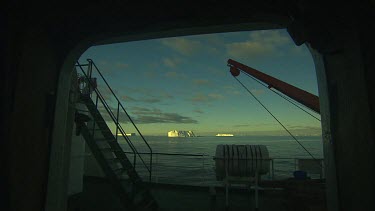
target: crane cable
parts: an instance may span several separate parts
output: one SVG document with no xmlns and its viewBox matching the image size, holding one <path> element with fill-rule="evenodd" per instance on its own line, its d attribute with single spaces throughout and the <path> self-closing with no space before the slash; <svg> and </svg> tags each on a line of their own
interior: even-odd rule
<svg viewBox="0 0 375 211">
<path fill-rule="evenodd" d="M 241 86 L 245 88 L 248 92 L 270 115 L 278 122 L 291 137 L 307 152 L 311 157 L 314 160 L 318 163 L 321 168 L 322 168 L 321 162 L 320 162 L 304 147 L 290 131 L 275 117 L 265 105 L 261 102 L 260 101 L 245 85 L 234 76 L 233 76 L 235 80 L 237 80 L 240 84 Z"/>
<path fill-rule="evenodd" d="M 251 78 L 260 84 L 276 94 L 287 101 L 303 111 L 318 121 L 322 121 L 320 119 L 313 115 L 309 112 L 296 103 L 294 102 L 290 99 L 283 95 L 278 92 L 274 91 L 276 90 L 271 89 L 272 87 L 267 86 L 263 83 L 249 74 L 245 72 L 243 72 L 243 73 Z M 318 112 L 313 111 L 316 113 Z M 311 108 L 310 110 L 312 111 Z"/>
</svg>

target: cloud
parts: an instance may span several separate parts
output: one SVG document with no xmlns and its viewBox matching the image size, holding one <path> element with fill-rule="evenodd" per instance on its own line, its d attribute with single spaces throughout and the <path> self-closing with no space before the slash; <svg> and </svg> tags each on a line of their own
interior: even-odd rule
<svg viewBox="0 0 375 211">
<path fill-rule="evenodd" d="M 100 113 L 104 120 L 108 122 L 112 122 L 113 120 L 112 118 L 116 119 L 117 117 L 117 107 L 115 108 L 112 106 L 107 107 L 107 109 L 101 104 L 99 104 L 98 107 L 98 109 Z M 130 122 L 129 118 L 126 115 L 124 111 L 120 108 L 119 113 L 119 121 L 122 123 L 126 123 Z M 107 110 L 108 108 L 109 112 Z M 110 116 L 113 115 L 112 117 Z"/>
<path fill-rule="evenodd" d="M 265 47 L 260 43 L 249 41 L 245 41 L 247 42 L 240 42 L 232 43 L 227 45 L 227 52 L 230 57 L 238 58 L 239 57 L 241 58 L 245 56 L 246 57 L 264 55 L 268 53 L 272 52 L 273 49 L 269 46 Z"/>
<path fill-rule="evenodd" d="M 164 112 L 159 109 L 152 109 L 141 107 L 134 106 L 126 111 L 132 113 L 131 117 L 133 121 L 140 124 L 159 123 L 168 123 L 183 124 L 192 123 L 194 124 L 199 122 L 191 117 L 184 116 L 177 113 Z M 101 104 L 99 104 L 98 109 L 102 116 L 104 120 L 109 122 L 113 121 L 111 117 L 111 111 L 113 114 L 113 118 L 117 119 L 117 106 L 114 107 L 110 105 L 107 109 Z M 148 98 L 138 99 L 125 95 L 120 99 L 136 102 L 142 102 L 151 103 L 160 102 L 160 99 L 152 98 Z M 119 120 L 122 123 L 126 123 L 131 122 L 127 116 L 124 111 L 123 112 L 120 107 Z M 164 98 L 172 98 L 174 97 L 166 93 L 161 93 L 160 96 L 164 96 Z M 108 108 L 110 112 L 107 111 Z"/>
<path fill-rule="evenodd" d="M 122 90 L 126 90 L 126 93 L 132 93 L 142 97 L 155 97 L 163 99 L 170 99 L 174 98 L 173 94 L 170 93 L 171 90 L 167 89 L 157 89 L 144 87 L 140 86 L 141 87 L 136 87 L 122 86 Z M 134 98 L 136 98 L 127 94 L 125 95 L 122 96 L 129 96 Z M 117 93 L 116 91 L 115 93 Z"/>
<path fill-rule="evenodd" d="M 169 78 L 182 79 L 187 78 L 187 76 L 185 74 L 176 72 L 177 71 L 168 71 L 170 72 L 166 72 L 165 75 L 165 76 Z"/>
<path fill-rule="evenodd" d="M 195 95 L 191 98 L 189 100 L 193 102 L 210 102 L 214 100 L 219 100 L 224 98 L 224 96 L 220 94 L 214 93 L 207 94 L 199 93 Z"/>
<path fill-rule="evenodd" d="M 241 42 L 236 42 L 230 43 L 226 45 L 227 53 L 230 57 L 237 58 L 262 57 L 261 56 L 272 54 L 277 54 L 282 53 L 280 47 L 291 43 L 291 39 L 287 36 L 283 35 L 278 31 L 273 30 L 271 31 L 261 31 L 251 32 L 249 40 Z"/>
<path fill-rule="evenodd" d="M 193 119 L 190 117 L 188 117 L 182 116 L 176 113 L 166 113 L 156 116 L 152 116 L 148 115 L 138 116 L 134 121 L 140 124 L 160 123 L 170 123 L 181 124 L 194 123 L 194 124 L 198 123 L 198 121 Z"/>
<path fill-rule="evenodd" d="M 125 85 L 121 87 L 123 89 L 121 90 L 126 90 L 127 93 L 141 94 L 143 95 L 150 96 L 150 94 L 152 91 L 156 91 L 157 90 L 152 90 L 152 89 L 140 86 L 141 87 L 127 86 Z"/>
<path fill-rule="evenodd" d="M 158 95 L 158 97 L 160 97 L 164 99 L 173 99 L 174 97 L 174 96 L 166 92 L 160 92 Z"/>
<path fill-rule="evenodd" d="M 173 123 L 178 124 L 195 123 L 193 124 L 198 123 L 198 121 L 193 119 L 190 117 L 183 116 L 179 114 L 175 113 L 164 112 L 159 109 L 151 109 L 140 107 L 132 107 L 131 109 L 133 114 L 135 115 L 134 120 L 137 123 L 141 124 L 160 123 Z"/>
<path fill-rule="evenodd" d="M 132 97 L 127 95 L 123 95 L 123 97 L 122 95 L 120 99 L 126 102 L 137 102 L 137 99 L 136 99 Z"/>
<path fill-rule="evenodd" d="M 121 97 L 122 100 L 126 102 L 139 102 L 150 103 L 154 103 L 161 102 L 162 100 L 161 98 L 153 96 L 149 97 L 137 98 L 132 97 L 128 95 L 125 95 Z"/>
<path fill-rule="evenodd" d="M 125 102 L 140 102 L 153 103 L 174 99 L 174 95 L 170 94 L 168 91 L 153 89 L 142 87 L 129 87 L 125 86 L 124 85 L 123 90 L 127 90 L 126 93 L 130 93 L 133 95 L 126 94 L 122 94 L 120 98 L 120 100 L 124 101 Z"/>
<path fill-rule="evenodd" d="M 154 113 L 161 110 L 157 109 L 151 109 L 142 107 L 134 106 L 130 107 L 130 108 L 132 111 L 132 113 L 137 114 L 149 114 L 151 110 L 153 110 L 153 114 Z"/>
<path fill-rule="evenodd" d="M 256 41 L 260 41 L 263 43 L 272 44 L 270 45 L 277 46 L 284 45 L 290 43 L 291 43 L 291 38 L 285 35 L 282 35 L 280 30 L 263 30 L 259 31 L 256 31 L 251 33 L 250 35 L 251 39 Z"/>
<path fill-rule="evenodd" d="M 168 67 L 173 68 L 178 67 L 176 66 L 182 62 L 182 59 L 178 58 L 163 58 L 162 62 L 163 62 L 164 65 Z"/>
<path fill-rule="evenodd" d="M 209 98 L 217 100 L 219 99 L 223 99 L 225 97 L 223 95 L 215 93 L 211 93 L 207 95 L 209 96 Z"/>
<path fill-rule="evenodd" d="M 123 63 L 124 62 L 119 62 L 111 63 L 106 60 L 100 60 L 97 62 L 95 62 L 97 65 L 101 73 L 105 73 L 106 74 L 105 77 L 112 76 L 109 74 L 112 74 L 117 71 L 115 70 L 121 69 L 119 70 L 124 69 L 129 67 L 129 64 Z M 96 72 L 95 70 L 94 72 Z"/>
<path fill-rule="evenodd" d="M 193 112 L 201 114 L 205 113 L 201 110 L 199 109 L 198 109 L 194 109 Z"/>
<path fill-rule="evenodd" d="M 101 65 L 107 65 L 108 63 L 108 61 L 104 60 L 100 60 L 97 62 Z"/>
<path fill-rule="evenodd" d="M 199 122 L 191 117 L 184 116 L 177 113 L 164 112 L 159 109 L 151 109 L 142 107 L 138 107 L 134 106 L 126 110 L 132 113 L 131 117 L 134 122 L 138 124 L 164 123 L 185 124 L 195 124 Z M 109 122 L 113 121 L 110 114 L 103 106 L 99 106 L 98 108 L 104 120 Z M 127 116 L 124 112 L 120 110 L 119 119 L 120 123 L 126 123 L 131 122 Z M 113 112 L 114 118 L 117 118 L 117 108 L 110 107 L 111 111 Z"/>
<path fill-rule="evenodd" d="M 242 93 L 238 90 L 240 89 L 230 85 L 227 85 L 222 87 L 225 91 L 226 94 L 233 95 L 239 95 Z"/>
<path fill-rule="evenodd" d="M 98 84 L 98 89 L 101 95 L 105 100 L 110 102 L 114 100 L 113 94 L 106 85 L 102 85 Z M 117 95 L 118 95 L 118 91 L 116 89 L 112 89 L 113 92 Z"/>
<path fill-rule="evenodd" d="M 249 124 L 241 124 L 233 125 L 233 127 L 242 127 L 257 128 L 266 128 L 278 126 L 278 124 L 272 123 L 253 123 Z"/>
<path fill-rule="evenodd" d="M 205 39 L 203 41 L 204 43 L 208 43 L 211 46 L 216 46 L 220 47 L 224 41 L 222 37 L 217 34 L 204 34 L 206 35 L 201 35 L 201 38 Z"/>
<path fill-rule="evenodd" d="M 150 78 L 155 78 L 157 74 L 157 71 L 153 70 L 148 70 L 150 71 L 143 71 L 142 73 L 145 77 Z"/>
<path fill-rule="evenodd" d="M 144 98 L 139 100 L 146 103 L 154 103 L 161 102 L 161 99 L 160 98 L 152 97 L 150 98 Z"/>
<path fill-rule="evenodd" d="M 302 126 L 300 127 L 296 127 L 292 129 L 288 129 L 290 130 L 292 134 L 297 135 L 321 135 L 322 133 L 322 131 L 320 127 L 308 126 Z"/>
<path fill-rule="evenodd" d="M 116 62 L 115 65 L 115 67 L 120 68 L 125 68 L 129 67 L 129 65 L 125 63 L 120 62 Z"/>
<path fill-rule="evenodd" d="M 301 125 L 303 126 L 299 125 L 287 125 L 286 127 L 290 129 L 296 130 L 295 129 L 311 130 L 321 130 L 321 128 L 316 126 L 305 126 Z"/>
<path fill-rule="evenodd" d="M 205 79 L 195 79 L 194 81 L 193 79 L 193 84 L 198 85 L 209 85 L 210 83 L 210 81 Z"/>
<path fill-rule="evenodd" d="M 240 124 L 239 125 L 235 125 L 231 126 L 236 128 L 237 127 L 249 127 L 252 125 L 248 124 Z"/>
<path fill-rule="evenodd" d="M 162 39 L 161 42 L 164 45 L 176 51 L 181 54 L 186 55 L 191 55 L 200 49 L 200 42 L 192 40 L 185 38 L 169 38 L 167 39 Z"/>
<path fill-rule="evenodd" d="M 320 126 L 316 126 L 302 125 L 293 125 L 287 124 L 286 127 L 293 135 L 297 135 L 305 136 L 303 135 L 310 136 L 319 136 L 322 134 L 322 130 Z M 284 131 L 282 132 L 286 134 L 286 132 Z"/>
<path fill-rule="evenodd" d="M 229 72 L 229 68 L 225 69 L 215 69 L 208 67 L 208 70 L 207 70 L 210 74 L 221 77 L 225 78 L 223 77 L 227 76 L 227 72 Z"/>
<path fill-rule="evenodd" d="M 206 95 L 202 94 L 197 94 L 195 95 L 191 98 L 190 99 L 191 101 L 196 102 L 204 102 L 208 101 L 208 97 Z"/>
<path fill-rule="evenodd" d="M 102 106 L 104 105 L 99 105 L 98 108 L 99 111 L 105 121 L 111 121 L 112 119 L 110 115 L 107 110 Z M 113 112 L 114 110 L 115 112 L 114 108 L 111 108 Z"/>
<path fill-rule="evenodd" d="M 250 91 L 255 95 L 259 96 L 260 95 L 264 94 L 265 92 L 265 90 L 263 89 L 251 89 Z"/>
<path fill-rule="evenodd" d="M 242 94 L 240 91 L 236 90 L 230 90 L 225 92 L 230 95 L 236 95 L 237 96 Z"/>
</svg>

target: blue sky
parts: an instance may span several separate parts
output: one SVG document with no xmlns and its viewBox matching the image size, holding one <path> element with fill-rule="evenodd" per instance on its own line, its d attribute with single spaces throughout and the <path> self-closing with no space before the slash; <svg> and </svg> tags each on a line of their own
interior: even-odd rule
<svg viewBox="0 0 375 211">
<path fill-rule="evenodd" d="M 143 134 L 148 135 L 166 135 L 169 130 L 193 130 L 196 135 L 214 135 L 218 133 L 233 133 L 237 135 L 287 135 L 277 123 L 231 76 L 226 62 L 229 58 L 233 59 L 314 94 L 318 95 L 316 75 L 312 58 L 306 46 L 296 46 L 291 39 L 286 30 L 268 30 L 263 31 L 222 33 L 148 40 L 97 46 L 90 47 L 81 57 L 79 61 L 84 64 L 87 58 L 92 59 L 101 71 Z M 320 134 L 320 122 L 307 115 L 249 78 L 241 74 L 239 78 L 273 113 L 282 122 L 297 135 L 305 134 L 312 135 Z M 125 132 L 134 132 L 134 128 L 130 128 Z M 113 107 L 117 106 L 111 101 Z"/>
</svg>

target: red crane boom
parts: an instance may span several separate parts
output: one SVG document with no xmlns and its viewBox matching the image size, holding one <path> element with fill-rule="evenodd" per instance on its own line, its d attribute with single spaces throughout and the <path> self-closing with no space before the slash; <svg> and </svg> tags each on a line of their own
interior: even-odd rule
<svg viewBox="0 0 375 211">
<path fill-rule="evenodd" d="M 312 94 L 280 80 L 271 76 L 261 72 L 253 68 L 247 66 L 231 59 L 228 59 L 228 65 L 230 66 L 230 70 L 231 74 L 235 77 L 239 75 L 241 70 L 247 73 L 261 81 L 267 84 L 270 88 L 274 88 L 284 94 L 288 96 L 298 102 L 320 114 L 320 110 L 319 97 Z"/>
</svg>

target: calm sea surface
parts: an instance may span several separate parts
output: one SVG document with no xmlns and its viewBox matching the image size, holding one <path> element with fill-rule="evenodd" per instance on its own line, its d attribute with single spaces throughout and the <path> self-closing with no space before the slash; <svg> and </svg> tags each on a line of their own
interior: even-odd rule
<svg viewBox="0 0 375 211">
<path fill-rule="evenodd" d="M 267 146 L 269 152 L 270 158 L 274 158 L 274 178 L 277 179 L 292 177 L 292 173 L 295 169 L 295 158 L 311 158 L 307 152 L 294 140 L 290 137 L 286 136 L 245 136 L 223 137 L 208 136 L 204 137 L 182 138 L 172 138 L 156 136 L 147 136 L 145 137 L 153 151 L 152 164 L 152 180 L 156 182 L 197 185 L 217 184 L 215 173 L 215 163 L 213 159 L 216 150 L 216 146 L 220 144 L 251 145 L 263 145 Z M 297 137 L 300 143 L 316 158 L 323 158 L 322 142 L 321 137 Z M 145 153 L 149 152 L 146 146 L 139 136 L 129 137 L 139 152 Z M 137 156 L 137 169 L 139 173 L 145 180 L 149 177 L 138 156 Z M 120 143 L 125 151 L 131 151 L 127 143 L 119 137 Z M 146 164 L 150 166 L 150 156 L 143 153 L 142 157 Z M 271 179 L 271 173 L 261 177 L 265 179 Z M 133 158 L 132 154 L 129 154 L 129 158 Z"/>
</svg>

